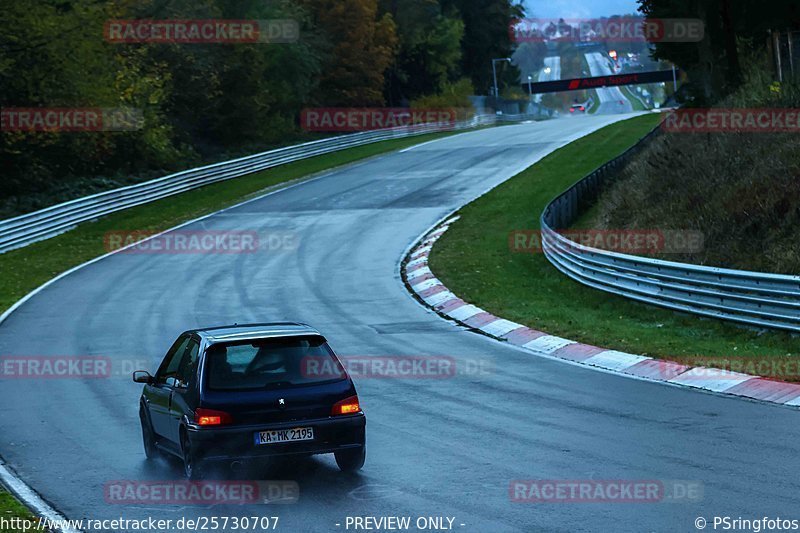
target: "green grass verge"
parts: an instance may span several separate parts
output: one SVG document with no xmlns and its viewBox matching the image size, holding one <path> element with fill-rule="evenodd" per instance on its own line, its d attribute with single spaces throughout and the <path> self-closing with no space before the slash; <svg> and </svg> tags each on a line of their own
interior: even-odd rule
<svg viewBox="0 0 800 533">
<path fill-rule="evenodd" d="M 284 165 L 246 176 L 221 182 L 106 216 L 96 221 L 82 224 L 72 231 L 26 247 L 0 254 L 0 312 L 7 309 L 30 291 L 68 269 L 105 253 L 104 234 L 113 231 L 163 231 L 181 223 L 241 202 L 277 185 L 374 156 L 453 134 L 453 131 L 385 141 L 352 148 Z"/>
<path fill-rule="evenodd" d="M 634 111 L 645 111 L 649 109 L 637 98 L 635 94 L 631 88 L 626 86 L 622 86 L 621 91 L 623 94 L 631 103 Z"/>
<path fill-rule="evenodd" d="M 27 519 L 33 521 L 38 520 L 32 513 L 13 496 L 0 487 L 0 516 L 7 521 L 17 518 L 23 520 Z M 5 528 L 0 523 L 0 533 L 15 533 L 22 532 L 23 528 Z M 10 523 L 5 525 L 11 525 Z"/>
<path fill-rule="evenodd" d="M 591 91 L 592 104 L 587 111 L 590 115 L 596 113 L 599 109 L 601 103 L 599 96 L 595 90 Z"/>
<path fill-rule="evenodd" d="M 737 327 L 727 323 L 673 312 L 639 303 L 580 285 L 558 272 L 542 254 L 514 254 L 509 250 L 508 237 L 512 230 L 539 229 L 539 216 L 548 202 L 575 182 L 632 145 L 656 125 L 660 118 L 657 114 L 648 114 L 608 126 L 557 151 L 462 209 L 461 217 L 437 243 L 430 257 L 430 267 L 449 289 L 462 298 L 496 315 L 548 333 L 607 348 L 696 364 L 708 357 L 716 358 L 704 364 L 726 367 L 721 361 L 735 360 L 784 362 L 791 359 L 796 364 L 800 340 L 779 332 L 761 332 Z M 746 368 L 762 375 L 779 375 L 774 368 Z"/>
</svg>

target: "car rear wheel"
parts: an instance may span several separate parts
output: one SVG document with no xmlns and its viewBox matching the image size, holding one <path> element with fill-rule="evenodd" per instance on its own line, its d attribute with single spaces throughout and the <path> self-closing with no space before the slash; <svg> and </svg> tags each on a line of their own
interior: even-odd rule
<svg viewBox="0 0 800 533">
<path fill-rule="evenodd" d="M 142 432 L 144 449 L 147 459 L 154 459 L 160 455 L 156 442 L 155 434 L 149 422 L 143 413 L 141 413 L 140 417 Z"/>
<path fill-rule="evenodd" d="M 192 448 L 191 442 L 185 434 L 181 437 L 181 445 L 183 456 L 184 473 L 186 478 L 190 480 L 198 480 L 202 479 L 202 463 L 197 459 L 196 454 Z"/>
<path fill-rule="evenodd" d="M 353 472 L 361 469 L 365 463 L 366 453 L 366 446 L 364 445 L 359 448 L 340 451 L 334 453 L 336 462 L 341 471 L 346 472 Z"/>
</svg>

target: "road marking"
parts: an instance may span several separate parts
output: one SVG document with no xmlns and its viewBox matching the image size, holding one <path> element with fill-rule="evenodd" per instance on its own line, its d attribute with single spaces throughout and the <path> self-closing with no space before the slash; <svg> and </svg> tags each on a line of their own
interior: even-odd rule
<svg viewBox="0 0 800 533">
<path fill-rule="evenodd" d="M 723 392 L 743 382 L 755 378 L 754 376 L 717 369 L 713 369 L 701 367 L 695 367 L 670 380 L 670 382 L 708 390 L 716 392 Z"/>
<path fill-rule="evenodd" d="M 430 296 L 426 298 L 423 298 L 429 305 L 434 307 L 442 303 L 455 298 L 454 294 L 448 290 L 446 290 Z"/>
<path fill-rule="evenodd" d="M 420 248 L 416 250 L 412 258 L 417 259 L 421 257 L 427 257 L 432 247 L 431 245 L 427 245 Z"/>
<path fill-rule="evenodd" d="M 446 136 L 441 138 L 432 140 L 424 143 L 419 144 L 400 150 L 399 153 L 405 153 L 414 149 L 417 148 L 421 147 L 437 142 L 449 137 L 450 136 Z"/>
<path fill-rule="evenodd" d="M 463 321 L 476 315 L 484 312 L 483 310 L 471 304 L 467 304 L 458 308 L 450 313 L 448 315 L 457 320 Z"/>
<path fill-rule="evenodd" d="M 785 403 L 785 405 L 790 406 L 799 406 L 800 408 L 800 396 L 799 396 L 793 400 L 790 401 Z"/>
<path fill-rule="evenodd" d="M 571 344 L 575 344 L 575 342 L 570 340 L 555 336 L 549 335 L 544 335 L 523 345 L 527 349 L 543 353 L 550 354 L 562 348 Z"/>
<path fill-rule="evenodd" d="M 0 460 L 0 479 L 10 490 L 16 497 L 22 501 L 29 507 L 39 516 L 49 520 L 54 523 L 65 523 L 66 518 L 49 505 L 30 487 L 7 468 L 6 463 Z M 81 533 L 80 530 L 69 527 L 63 527 L 59 530 L 63 533 Z"/>
<path fill-rule="evenodd" d="M 480 328 L 483 331 L 489 334 L 497 337 L 501 337 L 516 329 L 517 329 L 523 326 L 505 319 L 498 319 Z"/>
<path fill-rule="evenodd" d="M 610 350 L 599 353 L 585 360 L 586 364 L 603 367 L 607 369 L 620 371 L 624 370 L 650 358 L 642 356 Z"/>
<path fill-rule="evenodd" d="M 407 279 L 411 282 L 411 280 L 421 277 L 427 274 L 432 274 L 432 273 L 429 267 L 426 266 L 415 270 L 411 272 L 407 275 Z"/>
<path fill-rule="evenodd" d="M 428 260 L 427 257 L 423 257 L 408 262 L 406 266 L 408 270 L 408 268 L 413 267 L 420 264 L 427 263 Z"/>
<path fill-rule="evenodd" d="M 413 280 L 409 280 L 410 284 L 414 285 L 414 290 L 417 292 L 421 292 L 437 285 L 440 285 L 441 283 L 437 278 L 433 278 L 414 284 Z"/>
</svg>

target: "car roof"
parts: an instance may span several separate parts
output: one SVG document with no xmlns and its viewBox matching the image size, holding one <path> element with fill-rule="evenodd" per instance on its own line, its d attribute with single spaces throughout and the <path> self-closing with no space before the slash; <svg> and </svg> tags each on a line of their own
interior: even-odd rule
<svg viewBox="0 0 800 533">
<path fill-rule="evenodd" d="M 322 336 L 319 331 L 306 324 L 294 322 L 271 322 L 273 323 L 241 324 L 203 328 L 188 331 L 187 333 L 195 333 L 210 343 L 269 338 L 278 337 L 315 335 Z"/>
</svg>

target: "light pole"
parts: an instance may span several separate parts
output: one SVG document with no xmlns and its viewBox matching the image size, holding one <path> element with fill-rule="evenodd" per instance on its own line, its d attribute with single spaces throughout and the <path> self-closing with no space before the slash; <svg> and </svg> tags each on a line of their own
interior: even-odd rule
<svg viewBox="0 0 800 533">
<path fill-rule="evenodd" d="M 678 88 L 677 83 L 677 77 L 676 68 L 674 64 L 672 66 L 673 81 L 674 93 L 677 93 Z"/>
<path fill-rule="evenodd" d="M 527 76 L 528 83 L 529 95 L 529 99 L 532 99 L 532 90 L 531 86 L 532 76 L 530 75 Z"/>
<path fill-rule="evenodd" d="M 493 78 L 494 86 L 494 95 L 496 99 L 499 99 L 499 95 L 497 82 L 496 67 L 496 62 L 500 61 L 504 61 L 511 62 L 511 58 L 498 58 L 496 59 L 492 59 Z"/>
</svg>

